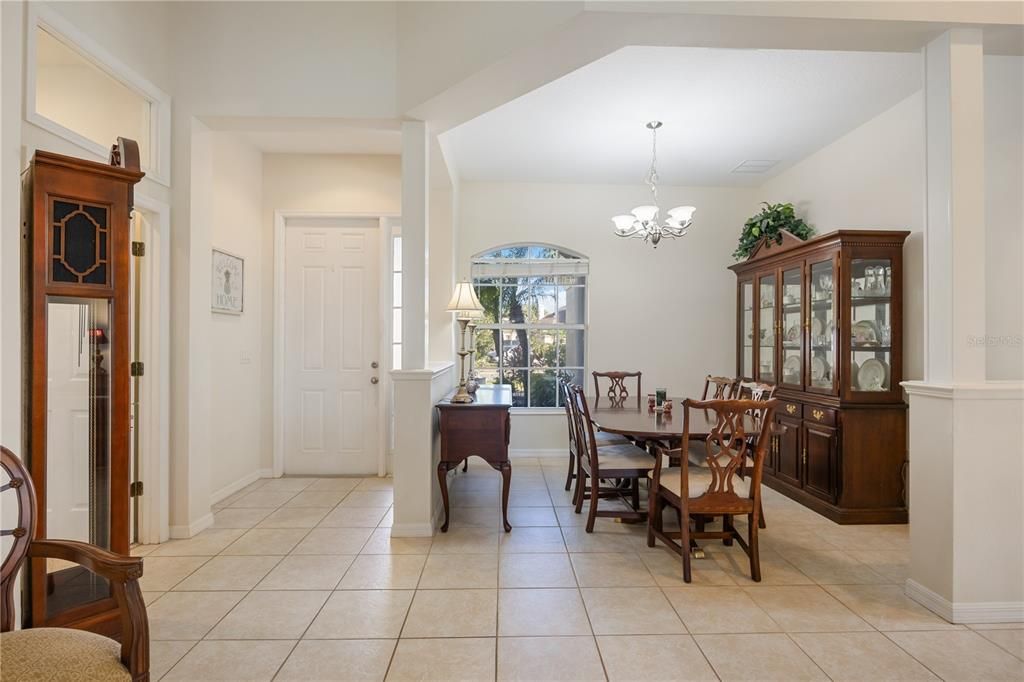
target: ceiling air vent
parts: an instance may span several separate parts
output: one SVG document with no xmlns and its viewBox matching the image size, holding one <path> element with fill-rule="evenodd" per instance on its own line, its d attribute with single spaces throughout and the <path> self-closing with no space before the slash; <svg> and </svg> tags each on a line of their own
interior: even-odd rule
<svg viewBox="0 0 1024 682">
<path fill-rule="evenodd" d="M 736 167 L 732 169 L 731 173 L 741 173 L 754 174 L 765 173 L 780 162 L 777 160 L 745 160 Z"/>
</svg>

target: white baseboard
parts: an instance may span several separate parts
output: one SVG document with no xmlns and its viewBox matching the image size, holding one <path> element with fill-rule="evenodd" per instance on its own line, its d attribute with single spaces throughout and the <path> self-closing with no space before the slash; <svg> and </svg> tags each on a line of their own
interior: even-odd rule
<svg viewBox="0 0 1024 682">
<path fill-rule="evenodd" d="M 434 509 L 433 517 L 430 523 L 394 524 L 391 530 L 391 537 L 433 537 L 437 530 L 443 524 L 443 504 L 437 504 Z"/>
<path fill-rule="evenodd" d="M 187 539 L 192 537 L 213 525 L 214 521 L 213 514 L 209 513 L 187 526 L 170 526 L 169 533 L 171 539 Z"/>
<path fill-rule="evenodd" d="M 905 593 L 912 599 L 951 623 L 1024 623 L 1024 602 L 981 602 L 977 603 L 951 602 L 935 592 L 909 578 L 905 584 Z"/>
<path fill-rule="evenodd" d="M 509 449 L 509 459 L 534 458 L 555 458 L 568 459 L 568 452 L 566 448 L 555 448 L 551 449 Z"/>
<path fill-rule="evenodd" d="M 434 534 L 434 528 L 432 523 L 409 523 L 407 524 L 395 524 L 391 529 L 391 537 L 432 537 Z"/>
<path fill-rule="evenodd" d="M 266 469 L 259 469 L 252 472 L 212 493 L 210 500 L 211 505 L 215 504 L 235 493 L 261 478 L 272 478 L 273 474 L 272 470 L 268 468 Z"/>
</svg>

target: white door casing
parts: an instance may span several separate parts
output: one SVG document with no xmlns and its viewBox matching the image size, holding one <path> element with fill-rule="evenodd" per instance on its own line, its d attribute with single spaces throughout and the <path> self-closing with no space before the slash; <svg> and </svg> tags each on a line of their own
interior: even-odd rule
<svg viewBox="0 0 1024 682">
<path fill-rule="evenodd" d="M 288 226 L 284 239 L 283 394 L 283 472 L 289 474 L 339 475 L 344 474 L 374 475 L 378 472 L 380 420 L 379 414 L 380 386 L 379 228 L 319 226 Z"/>
</svg>

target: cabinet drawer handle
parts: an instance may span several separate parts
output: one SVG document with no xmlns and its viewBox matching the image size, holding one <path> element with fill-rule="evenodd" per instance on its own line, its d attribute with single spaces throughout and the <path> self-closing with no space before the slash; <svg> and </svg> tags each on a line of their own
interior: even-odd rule
<svg viewBox="0 0 1024 682">
<path fill-rule="evenodd" d="M 786 407 L 786 411 L 791 415 L 795 414 L 797 410 L 797 406 L 793 404 L 788 404 Z"/>
<path fill-rule="evenodd" d="M 816 409 L 812 411 L 812 415 L 815 419 L 819 421 L 823 418 L 824 414 L 823 410 L 818 409 Z"/>
</svg>

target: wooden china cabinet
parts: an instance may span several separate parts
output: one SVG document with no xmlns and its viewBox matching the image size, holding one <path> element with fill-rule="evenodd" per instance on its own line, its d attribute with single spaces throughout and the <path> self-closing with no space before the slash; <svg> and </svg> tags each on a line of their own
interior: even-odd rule
<svg viewBox="0 0 1024 682">
<path fill-rule="evenodd" d="M 906 523 L 908 515 L 906 481 L 906 405 L 902 399 L 903 245 L 909 231 L 841 230 L 803 241 L 784 232 L 782 244 L 762 242 L 748 260 L 730 267 L 737 274 L 737 376 L 776 385 L 780 403 L 775 419 L 784 429 L 770 447 L 764 466 L 764 484 L 841 524 Z"/>
</svg>

